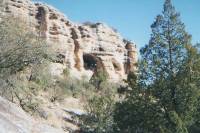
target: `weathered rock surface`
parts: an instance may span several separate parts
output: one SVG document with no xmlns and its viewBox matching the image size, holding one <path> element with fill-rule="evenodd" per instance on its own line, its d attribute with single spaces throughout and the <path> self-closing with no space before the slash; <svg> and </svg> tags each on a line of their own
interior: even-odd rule
<svg viewBox="0 0 200 133">
<path fill-rule="evenodd" d="M 57 129 L 46 124 L 39 122 L 37 122 L 22 110 L 21 108 L 14 104 L 0 97 L 0 133 L 64 133 L 61 129 Z"/>
<path fill-rule="evenodd" d="M 126 78 L 128 72 L 136 70 L 135 65 L 137 61 L 136 45 L 131 42 L 124 39 L 113 29 L 105 24 L 101 23 L 97 23 L 93 24 L 89 23 L 81 24 L 77 24 L 72 22 L 64 15 L 52 7 L 45 4 L 39 3 L 34 3 L 29 0 L 4 0 L 6 4 L 4 12 L 27 21 L 32 29 L 38 32 L 38 34 L 44 37 L 50 45 L 50 46 L 60 59 L 58 63 L 52 64 L 53 68 L 53 74 L 60 75 L 65 68 L 68 67 L 70 68 L 70 73 L 74 76 L 79 77 L 86 76 L 90 78 L 93 75 L 97 68 L 104 68 L 107 72 L 113 81 L 117 81 Z"/>
</svg>

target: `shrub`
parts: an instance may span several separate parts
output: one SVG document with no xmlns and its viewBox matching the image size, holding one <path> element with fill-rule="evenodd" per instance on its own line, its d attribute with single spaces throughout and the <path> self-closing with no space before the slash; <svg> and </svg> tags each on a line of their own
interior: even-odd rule
<svg viewBox="0 0 200 133">
<path fill-rule="evenodd" d="M 29 77 L 30 75 L 26 72 L 25 68 L 29 69 L 36 64 L 40 64 L 45 57 L 45 52 L 44 48 L 46 45 L 45 41 L 31 31 L 25 22 L 21 20 L 14 18 L 9 17 L 1 16 L 0 27 L 0 80 L 2 84 L 0 91 L 1 95 L 11 101 L 19 104 L 25 111 L 30 112 L 34 112 L 37 108 L 38 104 L 35 96 L 37 93 L 38 86 L 30 81 Z"/>
<path fill-rule="evenodd" d="M 70 95 L 76 98 L 77 97 L 81 96 L 81 94 L 87 89 L 84 87 L 89 87 L 88 83 L 83 80 L 79 80 L 72 77 L 66 77 L 68 78 L 60 79 L 58 80 L 57 85 L 58 87 L 59 85 L 59 88 L 63 89 L 63 91 L 66 95 Z"/>
<path fill-rule="evenodd" d="M 10 77 L 5 81 L 4 79 L 4 85 L 1 91 L 1 95 L 5 98 L 11 101 L 12 102 L 19 104 L 21 108 L 27 112 L 31 113 L 31 114 L 35 113 L 39 105 L 39 103 L 36 96 L 37 96 L 38 92 L 38 86 L 35 84 L 31 82 L 29 82 L 21 75 L 23 74 L 17 74 Z"/>
<path fill-rule="evenodd" d="M 81 125 L 81 131 L 86 133 L 90 132 L 101 133 L 109 133 L 113 132 L 113 118 L 114 100 L 114 96 L 111 92 L 107 91 L 105 92 L 103 92 L 100 94 L 93 95 L 92 97 L 88 98 L 87 103 L 85 107 L 86 111 L 87 111 L 87 115 L 80 117 Z"/>
<path fill-rule="evenodd" d="M 108 75 L 106 71 L 102 69 L 98 69 L 100 70 L 97 70 L 93 77 L 91 78 L 91 82 L 95 87 L 98 91 L 99 90 L 103 89 L 102 86 L 102 85 L 105 81 L 106 83 L 108 79 Z"/>
<path fill-rule="evenodd" d="M 96 28 L 97 26 L 97 24 L 89 21 L 87 21 L 83 23 L 83 25 L 88 26 L 90 26 L 92 28 Z"/>
<path fill-rule="evenodd" d="M 6 18 L 2 18 L 2 21 L 0 21 L 0 39 L 1 37 L 0 44 L 0 74 L 1 78 L 3 78 L 10 75 L 10 74 L 14 74 L 19 71 L 23 70 L 23 69 L 31 64 L 39 63 L 43 58 L 44 56 L 44 52 L 45 42 L 41 38 L 36 35 L 27 27 L 25 22 L 18 20 L 14 18 L 8 18 L 10 17 Z"/>
<path fill-rule="evenodd" d="M 68 67 L 64 69 L 63 72 L 64 77 L 69 77 L 70 73 L 69 68 Z"/>
<path fill-rule="evenodd" d="M 49 67 L 48 69 L 49 62 L 47 61 L 45 62 L 44 62 L 41 64 L 33 66 L 31 72 L 32 70 L 31 75 L 31 77 L 29 81 L 32 81 L 36 83 L 41 90 L 46 90 L 53 85 L 54 80 L 51 74 L 50 75 Z"/>
</svg>

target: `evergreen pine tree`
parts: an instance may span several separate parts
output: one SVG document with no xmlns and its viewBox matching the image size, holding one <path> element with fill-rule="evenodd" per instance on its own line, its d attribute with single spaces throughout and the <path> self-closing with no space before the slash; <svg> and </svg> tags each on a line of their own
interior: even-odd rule
<svg viewBox="0 0 200 133">
<path fill-rule="evenodd" d="M 194 82 L 194 78 L 193 71 L 196 64 L 190 64 L 193 62 L 196 55 L 195 48 L 191 44 L 191 36 L 185 31 L 185 27 L 180 18 L 180 14 L 176 12 L 170 0 L 166 0 L 164 6 L 163 14 L 157 16 L 156 21 L 151 25 L 152 33 L 151 38 L 148 45 L 141 49 L 141 54 L 143 58 L 143 62 L 146 67 L 142 67 L 145 73 L 143 74 L 144 78 L 146 84 L 150 84 L 149 88 L 152 95 L 156 98 L 158 102 L 162 107 L 165 113 L 167 122 L 169 127 L 174 130 L 171 132 L 187 132 L 187 128 L 192 124 L 193 119 L 193 115 L 196 110 L 196 105 L 198 97 L 198 89 L 197 82 Z"/>
<path fill-rule="evenodd" d="M 141 62 L 139 65 L 139 75 L 137 89 L 133 90 L 132 94 L 123 102 L 117 105 L 115 119 L 118 126 L 118 131 L 123 132 L 145 132 L 152 133 L 156 132 L 173 133 L 187 133 L 191 125 L 193 125 L 194 117 L 197 113 L 197 106 L 199 95 L 199 69 L 199 59 L 197 49 L 191 45 L 191 36 L 186 32 L 185 27 L 180 18 L 180 14 L 176 12 L 171 0 L 166 0 L 164 4 L 164 9 L 161 15 L 157 15 L 155 22 L 151 25 L 152 31 L 151 37 L 148 45 L 141 49 Z"/>
</svg>

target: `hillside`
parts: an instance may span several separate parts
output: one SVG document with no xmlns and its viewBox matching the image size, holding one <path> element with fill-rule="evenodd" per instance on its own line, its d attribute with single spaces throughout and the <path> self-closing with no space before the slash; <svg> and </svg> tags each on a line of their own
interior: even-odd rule
<svg viewBox="0 0 200 133">
<path fill-rule="evenodd" d="M 134 43 L 125 39 L 113 28 L 103 23 L 96 23 L 86 22 L 82 24 L 72 22 L 63 14 L 54 8 L 48 5 L 40 3 L 34 3 L 29 0 L 4 0 L 2 13 L 2 19 L 0 31 L 5 33 L 6 37 L 1 33 L 2 42 L 2 58 L 6 58 L 9 56 L 8 60 L 2 60 L 2 64 L 7 64 L 0 74 L 0 93 L 2 97 L 0 97 L 0 133 L 41 133 L 78 132 L 83 124 L 79 117 L 84 116 L 88 111 L 86 107 L 90 98 L 106 95 L 107 98 L 116 94 L 117 86 L 121 84 L 119 81 L 126 79 L 128 74 L 136 70 L 137 57 L 136 46 Z M 44 61 L 40 59 L 40 52 L 48 58 Z M 30 59 L 30 64 L 25 63 Z M 106 77 L 101 73 L 106 72 Z M 9 45 L 4 47 L 4 43 Z M 18 63 L 23 66 L 17 66 Z M 91 79 L 96 80 L 94 83 Z M 95 82 L 99 82 L 97 86 Z M 40 47 L 40 44 L 45 45 Z M 117 83 L 112 85 L 112 82 Z M 11 59 L 11 65 L 9 65 Z"/>
</svg>

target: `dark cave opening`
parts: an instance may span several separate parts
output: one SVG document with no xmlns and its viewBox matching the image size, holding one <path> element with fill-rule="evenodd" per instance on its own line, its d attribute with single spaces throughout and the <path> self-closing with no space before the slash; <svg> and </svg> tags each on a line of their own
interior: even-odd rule
<svg viewBox="0 0 200 133">
<path fill-rule="evenodd" d="M 36 18 L 39 22 L 40 23 L 43 21 L 45 21 L 46 12 L 44 8 L 42 7 L 38 7 L 38 11 L 36 15 Z"/>
<path fill-rule="evenodd" d="M 95 71 L 96 70 L 99 63 L 98 64 L 99 60 L 99 59 L 93 55 L 91 54 L 84 54 L 83 57 L 84 63 L 84 67 L 86 70 L 90 70 Z"/>
</svg>

